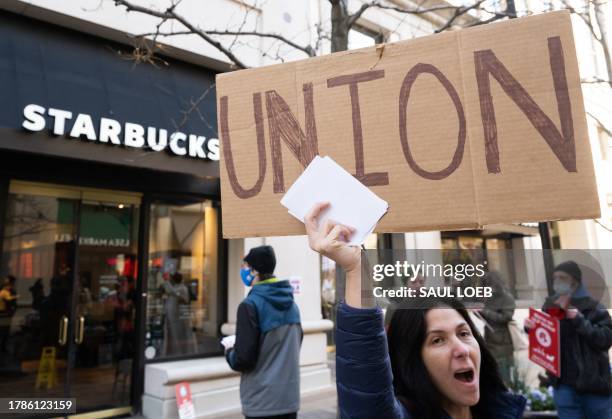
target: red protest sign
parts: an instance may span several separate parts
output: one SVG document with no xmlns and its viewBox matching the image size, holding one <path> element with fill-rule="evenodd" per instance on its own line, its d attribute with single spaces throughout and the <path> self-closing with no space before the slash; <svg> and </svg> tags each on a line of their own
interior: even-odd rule
<svg viewBox="0 0 612 419">
<path fill-rule="evenodd" d="M 535 327 L 529 331 L 529 359 L 558 377 L 560 376 L 560 332 L 559 321 L 551 315 L 530 308 L 530 318 L 535 321 Z"/>
<path fill-rule="evenodd" d="M 177 406 L 180 419 L 195 419 L 195 411 L 191 396 L 191 392 L 190 387 L 188 382 L 182 382 L 175 385 L 175 390 Z"/>
</svg>

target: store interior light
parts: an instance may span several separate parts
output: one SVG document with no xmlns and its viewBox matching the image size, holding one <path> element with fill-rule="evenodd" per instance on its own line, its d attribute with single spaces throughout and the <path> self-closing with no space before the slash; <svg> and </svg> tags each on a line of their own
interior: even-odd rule
<svg viewBox="0 0 612 419">
<path fill-rule="evenodd" d="M 124 207 L 124 204 L 118 204 L 118 208 L 121 209 L 125 208 Z"/>
</svg>

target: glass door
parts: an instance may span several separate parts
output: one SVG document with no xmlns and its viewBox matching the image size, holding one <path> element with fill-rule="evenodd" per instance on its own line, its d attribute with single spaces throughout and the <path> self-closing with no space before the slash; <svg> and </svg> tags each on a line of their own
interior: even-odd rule
<svg viewBox="0 0 612 419">
<path fill-rule="evenodd" d="M 141 196 L 134 194 L 12 181 L 7 204 L 1 266 L 2 281 L 0 287 L 0 393 L 5 397 L 76 397 L 78 412 L 98 410 L 130 405 L 129 395 L 132 378 L 132 361 L 136 344 L 134 331 L 135 317 L 138 208 Z"/>
<path fill-rule="evenodd" d="M 72 397 L 76 397 L 79 410 L 88 411 L 129 405 L 133 358 L 136 344 L 135 327 L 137 237 L 139 197 L 116 193 L 106 194 L 85 192 L 80 203 L 79 230 L 79 243 L 76 260 L 77 278 L 74 288 L 73 301 L 74 322 L 73 359 L 70 379 Z"/>
<path fill-rule="evenodd" d="M 62 397 L 67 393 L 69 385 L 67 378 L 69 366 L 71 304 L 73 288 L 76 225 L 75 221 L 79 203 L 79 191 L 58 189 L 50 186 L 33 186 L 12 183 L 7 202 L 1 264 L 0 305 L 0 393 L 5 397 Z"/>
</svg>

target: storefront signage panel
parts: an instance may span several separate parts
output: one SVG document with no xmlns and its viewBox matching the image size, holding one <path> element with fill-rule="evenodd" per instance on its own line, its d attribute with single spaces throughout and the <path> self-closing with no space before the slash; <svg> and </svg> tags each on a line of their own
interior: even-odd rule
<svg viewBox="0 0 612 419">
<path fill-rule="evenodd" d="M 599 217 L 600 212 L 570 16 L 567 11 L 542 14 L 409 40 L 260 68 L 217 74 L 218 127 L 221 144 L 220 174 L 223 205 L 223 233 L 226 238 L 304 234 L 304 228 L 280 203 L 281 198 L 316 155 L 329 156 L 389 204 L 389 210 L 378 225 L 376 232 L 392 232 L 472 229 L 493 224 Z"/>
<path fill-rule="evenodd" d="M 55 136 L 66 136 L 76 139 L 85 138 L 90 141 L 134 148 L 146 149 L 158 152 L 166 150 L 177 156 L 186 156 L 208 160 L 219 160 L 219 140 L 215 138 L 208 139 L 203 136 L 199 136 L 178 131 L 169 134 L 167 130 L 154 127 L 145 127 L 139 124 L 128 122 L 122 124 L 116 120 L 102 117 L 95 125 L 91 116 L 85 113 L 74 114 L 70 111 L 52 108 L 48 108 L 35 104 L 27 104 L 23 111 L 24 120 L 21 126 L 26 130 L 34 132 L 42 131 L 47 127 Z M 52 121 L 48 124 L 45 114 Z M 72 123 L 70 129 L 67 127 Z"/>
<path fill-rule="evenodd" d="M 2 100 L 0 104 L 0 149 L 63 158 L 68 166 L 72 160 L 124 166 L 161 172 L 183 173 L 209 179 L 217 178 L 219 172 L 214 79 L 214 70 L 166 57 L 167 66 L 156 67 L 148 64 L 136 64 L 119 53 L 132 51 L 129 46 L 8 13 L 0 13 L 0 88 Z"/>
</svg>

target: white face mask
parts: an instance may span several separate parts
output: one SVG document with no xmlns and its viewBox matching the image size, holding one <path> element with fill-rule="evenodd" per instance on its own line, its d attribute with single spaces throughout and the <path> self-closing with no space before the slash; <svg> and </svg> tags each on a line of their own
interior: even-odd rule
<svg viewBox="0 0 612 419">
<path fill-rule="evenodd" d="M 560 281 L 558 280 L 554 282 L 553 287 L 554 290 L 556 294 L 565 295 L 565 294 L 569 294 L 571 291 L 571 285 L 564 281 Z"/>
</svg>

